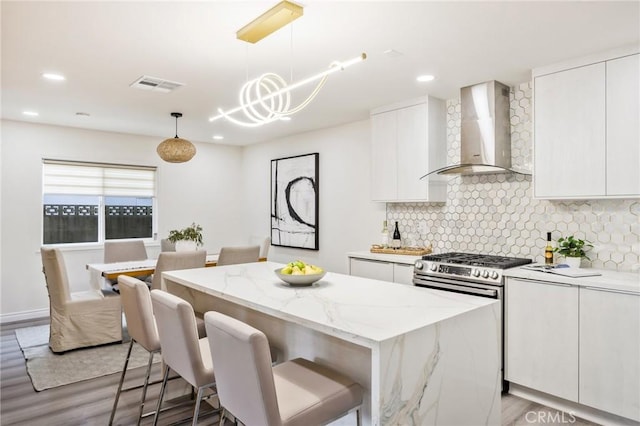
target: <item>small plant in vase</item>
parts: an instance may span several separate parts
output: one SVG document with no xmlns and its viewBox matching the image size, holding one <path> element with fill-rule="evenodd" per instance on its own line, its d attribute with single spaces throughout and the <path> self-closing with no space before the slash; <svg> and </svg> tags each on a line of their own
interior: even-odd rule
<svg viewBox="0 0 640 426">
<path fill-rule="evenodd" d="M 586 251 L 594 246 L 591 243 L 585 240 L 574 238 L 574 236 L 570 236 L 566 237 L 562 237 L 558 239 L 558 246 L 553 250 L 565 258 L 565 263 L 571 267 L 580 268 L 581 258 L 591 259 L 586 255 Z"/>
<path fill-rule="evenodd" d="M 203 245 L 202 231 L 202 227 L 194 222 L 191 226 L 178 230 L 170 230 L 168 238 L 176 247 L 176 251 L 197 250 L 197 247 Z"/>
</svg>

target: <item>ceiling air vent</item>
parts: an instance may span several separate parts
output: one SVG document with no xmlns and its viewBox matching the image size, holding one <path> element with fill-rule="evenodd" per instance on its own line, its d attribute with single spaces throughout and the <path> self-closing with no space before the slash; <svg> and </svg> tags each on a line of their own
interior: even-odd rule
<svg viewBox="0 0 640 426">
<path fill-rule="evenodd" d="M 183 83 L 175 82 L 159 78 L 147 76 L 142 76 L 132 83 L 130 86 L 131 87 L 143 90 L 154 91 L 164 93 L 168 93 L 184 85 Z"/>
</svg>

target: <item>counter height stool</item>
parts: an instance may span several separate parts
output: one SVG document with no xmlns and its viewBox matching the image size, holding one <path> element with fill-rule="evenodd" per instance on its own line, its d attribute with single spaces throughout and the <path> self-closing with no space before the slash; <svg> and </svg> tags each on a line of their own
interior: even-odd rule
<svg viewBox="0 0 640 426">
<path fill-rule="evenodd" d="M 146 284 L 138 279 L 120 274 L 118 281 L 120 288 L 120 295 L 129 333 L 131 339 L 108 424 L 112 426 L 121 392 L 142 388 L 142 393 L 137 422 L 138 426 L 142 418 L 148 385 L 156 384 L 161 382 L 149 382 L 154 356 L 161 351 L 160 341 L 154 316 L 150 292 Z M 134 342 L 149 352 L 149 360 L 143 385 L 122 389 Z M 205 337 L 204 322 L 198 332 L 200 337 Z M 147 416 L 155 412 L 143 415 Z"/>
<path fill-rule="evenodd" d="M 200 406 L 204 390 L 208 388 L 216 389 L 214 371 L 212 365 L 209 344 L 207 338 L 198 339 L 197 326 L 192 306 L 184 300 L 176 296 L 160 290 L 151 290 L 152 303 L 157 325 L 163 359 L 166 365 L 153 425 L 157 424 L 169 373 L 172 369 L 191 385 L 198 389 L 194 408 L 192 426 L 197 425 Z"/>
<path fill-rule="evenodd" d="M 216 374 L 219 402 L 223 408 L 220 425 L 224 424 L 224 415 L 227 411 L 247 426 L 304 426 L 325 424 L 356 409 L 357 425 L 361 424 L 360 406 L 364 394 L 361 386 L 349 378 L 329 368 L 301 358 L 285 362 L 272 367 L 268 341 L 264 333 L 240 321 L 220 313 L 212 311 L 205 313 L 205 321 L 212 359 Z"/>
</svg>

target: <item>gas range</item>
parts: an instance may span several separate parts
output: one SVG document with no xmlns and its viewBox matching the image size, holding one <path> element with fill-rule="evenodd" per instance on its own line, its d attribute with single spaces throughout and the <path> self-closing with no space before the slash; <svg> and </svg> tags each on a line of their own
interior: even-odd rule
<svg viewBox="0 0 640 426">
<path fill-rule="evenodd" d="M 503 270 L 531 263 L 531 259 L 467 253 L 449 252 L 451 253 L 424 255 L 421 260 L 416 261 L 414 271 L 414 276 L 426 276 L 447 278 L 492 285 L 493 286 L 503 286 Z"/>
</svg>

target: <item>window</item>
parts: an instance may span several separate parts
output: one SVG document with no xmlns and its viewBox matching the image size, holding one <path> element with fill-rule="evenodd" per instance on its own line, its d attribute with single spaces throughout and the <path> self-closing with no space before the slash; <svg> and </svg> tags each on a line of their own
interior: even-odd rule
<svg viewBox="0 0 640 426">
<path fill-rule="evenodd" d="M 152 238 L 155 231 L 155 221 L 153 215 L 155 200 L 155 167 L 136 166 L 44 160 L 43 165 L 43 244 L 81 243 L 100 243 L 106 240 L 133 238 Z"/>
</svg>

